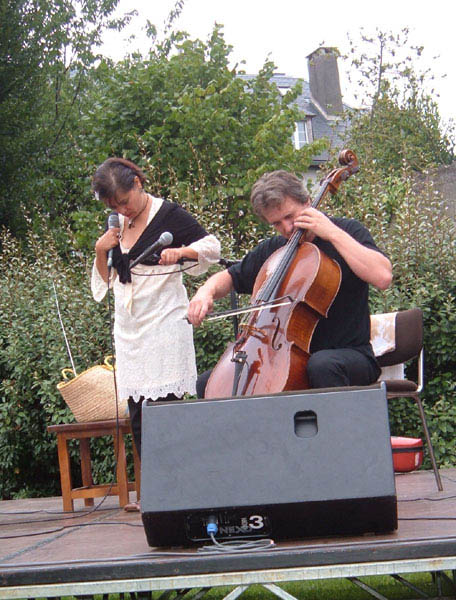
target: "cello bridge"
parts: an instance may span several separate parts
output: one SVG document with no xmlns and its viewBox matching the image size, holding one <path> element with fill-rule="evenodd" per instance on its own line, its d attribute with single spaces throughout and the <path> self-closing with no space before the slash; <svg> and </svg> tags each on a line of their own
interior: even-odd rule
<svg viewBox="0 0 456 600">
<path fill-rule="evenodd" d="M 241 364 L 245 364 L 247 361 L 247 353 L 244 351 L 238 351 L 233 354 L 233 355 L 231 359 L 231 362 L 233 362 Z"/>
</svg>

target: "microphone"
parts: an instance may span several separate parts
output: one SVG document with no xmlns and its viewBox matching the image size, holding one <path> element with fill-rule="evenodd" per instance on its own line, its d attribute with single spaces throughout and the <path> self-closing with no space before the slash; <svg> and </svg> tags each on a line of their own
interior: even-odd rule
<svg viewBox="0 0 456 600">
<path fill-rule="evenodd" d="M 108 218 L 108 229 L 117 228 L 121 227 L 120 226 L 119 217 L 117 213 L 111 213 Z M 108 253 L 107 265 L 108 269 L 111 269 L 113 261 L 113 248 L 111 248 Z"/>
<path fill-rule="evenodd" d="M 135 267 L 142 259 L 151 254 L 158 251 L 159 252 L 162 248 L 170 245 L 173 241 L 173 235 L 169 232 L 163 232 L 157 240 L 148 248 L 144 251 L 135 259 L 130 263 L 130 269 Z"/>
</svg>

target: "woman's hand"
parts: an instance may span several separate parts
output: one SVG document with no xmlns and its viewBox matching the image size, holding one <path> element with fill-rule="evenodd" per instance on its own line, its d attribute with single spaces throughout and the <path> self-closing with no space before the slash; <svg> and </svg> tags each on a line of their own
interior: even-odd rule
<svg viewBox="0 0 456 600">
<path fill-rule="evenodd" d="M 109 251 L 111 249 L 118 245 L 119 241 L 120 233 L 120 228 L 110 228 L 96 241 L 95 248 L 97 254 L 103 253 L 107 254 Z"/>
<path fill-rule="evenodd" d="M 166 248 L 162 251 L 160 255 L 160 259 L 158 264 L 163 265 L 172 265 L 177 263 L 180 259 L 185 258 L 189 259 L 196 262 L 198 261 L 198 253 L 192 248 L 188 246 L 184 246 L 179 248 Z"/>
<path fill-rule="evenodd" d="M 99 273 L 105 282 L 108 282 L 109 270 L 107 264 L 109 251 L 113 248 L 118 245 L 120 236 L 120 228 L 111 228 L 98 238 L 95 245 L 96 257 L 96 267 Z"/>
<path fill-rule="evenodd" d="M 163 265 L 171 265 L 176 264 L 183 256 L 183 248 L 167 248 L 162 251 L 160 255 L 160 259 L 158 264 Z"/>
</svg>

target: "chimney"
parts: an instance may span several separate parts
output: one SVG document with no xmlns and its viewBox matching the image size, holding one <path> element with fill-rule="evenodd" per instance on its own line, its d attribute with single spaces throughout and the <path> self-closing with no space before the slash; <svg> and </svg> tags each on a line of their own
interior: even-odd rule
<svg viewBox="0 0 456 600">
<path fill-rule="evenodd" d="M 337 61 L 338 52 L 337 48 L 331 48 L 321 47 L 307 56 L 308 63 L 309 79 L 311 98 L 326 117 L 335 117 L 343 111 L 342 98 Z"/>
</svg>

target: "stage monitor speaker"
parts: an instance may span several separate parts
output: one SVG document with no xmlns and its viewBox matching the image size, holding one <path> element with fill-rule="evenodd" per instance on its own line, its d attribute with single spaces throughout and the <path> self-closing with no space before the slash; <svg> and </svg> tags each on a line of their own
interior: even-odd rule
<svg viewBox="0 0 456 600">
<path fill-rule="evenodd" d="M 215 522 L 219 528 L 215 539 L 259 537 L 271 537 L 276 540 L 340 534 L 388 533 L 397 527 L 397 509 L 386 395 L 384 384 L 360 388 L 337 388 L 241 398 L 153 403 L 145 402 L 143 406 L 142 431 L 141 511 L 146 536 L 150 546 L 179 546 L 210 539 L 206 524 Z"/>
</svg>

